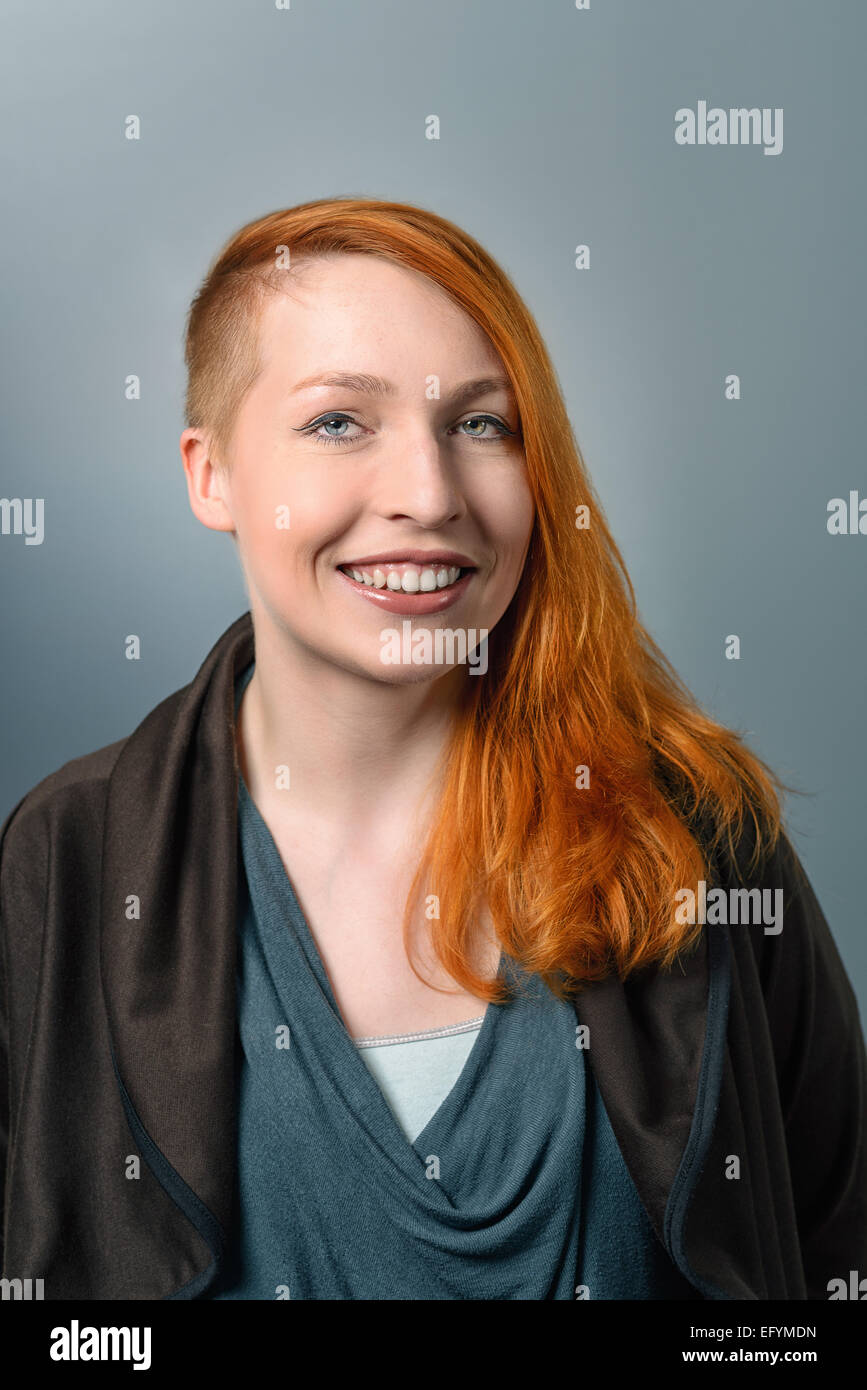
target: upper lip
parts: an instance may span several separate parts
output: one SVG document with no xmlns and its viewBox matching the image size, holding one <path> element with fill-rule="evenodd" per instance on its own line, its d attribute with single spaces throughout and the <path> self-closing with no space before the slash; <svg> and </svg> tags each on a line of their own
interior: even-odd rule
<svg viewBox="0 0 867 1390">
<path fill-rule="evenodd" d="M 342 565 L 358 568 L 384 563 L 398 563 L 405 562 L 431 566 L 438 564 L 475 568 L 474 562 L 468 557 L 460 552 L 449 550 L 435 550 L 427 551 L 411 549 L 379 553 L 341 562 Z"/>
</svg>

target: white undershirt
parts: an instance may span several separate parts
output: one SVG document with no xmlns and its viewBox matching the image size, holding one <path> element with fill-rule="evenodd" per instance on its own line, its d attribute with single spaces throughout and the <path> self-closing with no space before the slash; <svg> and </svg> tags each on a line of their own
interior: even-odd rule
<svg viewBox="0 0 867 1390">
<path fill-rule="evenodd" d="M 457 1082 L 481 1028 L 483 1017 L 419 1033 L 355 1039 L 361 1056 L 380 1087 L 389 1107 L 411 1143 L 424 1128 Z"/>
</svg>

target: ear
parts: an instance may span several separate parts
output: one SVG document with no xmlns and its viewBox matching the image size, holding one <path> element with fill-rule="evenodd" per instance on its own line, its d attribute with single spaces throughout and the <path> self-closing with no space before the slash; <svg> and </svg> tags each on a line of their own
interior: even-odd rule
<svg viewBox="0 0 867 1390">
<path fill-rule="evenodd" d="M 218 467 L 211 457 L 209 442 L 203 431 L 192 428 L 184 429 L 180 439 L 180 451 L 185 472 L 191 509 L 199 521 L 211 530 L 235 532 L 235 524 L 225 498 L 229 491 L 227 476 Z"/>
</svg>

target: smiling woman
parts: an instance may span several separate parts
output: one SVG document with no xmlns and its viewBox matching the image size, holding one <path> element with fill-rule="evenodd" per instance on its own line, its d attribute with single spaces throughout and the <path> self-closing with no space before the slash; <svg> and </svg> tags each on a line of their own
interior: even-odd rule
<svg viewBox="0 0 867 1390">
<path fill-rule="evenodd" d="M 486 336 L 441 288 L 413 269 L 370 255 L 313 256 L 297 250 L 259 314 L 260 369 L 238 403 L 231 430 L 218 437 L 197 424 L 186 431 L 182 442 L 193 510 L 206 525 L 234 532 L 248 582 L 259 659 L 242 718 L 242 733 L 254 740 L 268 724 L 271 748 L 260 742 L 258 761 L 289 750 L 281 724 L 293 723 L 287 702 L 268 689 L 266 644 L 283 654 L 293 646 L 292 679 L 299 679 L 298 643 L 303 644 L 308 676 L 348 696 L 347 666 L 382 680 L 379 629 L 382 613 L 431 618 L 448 612 L 450 624 L 491 630 L 516 592 L 532 530 L 533 506 L 512 386 Z M 442 715 L 457 693 L 454 686 L 401 695 L 393 706 L 401 731 L 380 730 L 398 777 L 409 775 L 413 786 L 390 788 L 404 814 L 415 807 L 419 775 L 432 772 L 413 757 L 395 760 L 393 736 L 415 745 L 432 720 L 441 733 Z M 383 721 L 382 693 L 364 683 L 350 693 L 355 709 L 373 700 Z M 417 666 L 389 674 L 402 684 L 418 678 Z M 282 505 L 288 509 L 291 527 L 277 529 L 273 523 Z M 323 368 L 312 375 L 303 370 L 312 360 Z M 435 755 L 438 735 L 428 742 L 428 756 Z M 370 805 L 370 791 L 358 787 L 359 796 Z M 305 737 L 307 757 L 320 760 Z"/>
<path fill-rule="evenodd" d="M 478 243 L 443 217 L 408 204 L 338 197 L 275 212 L 242 228 L 218 254 L 191 306 L 185 346 L 189 377 L 181 453 L 193 514 L 236 541 L 250 608 L 225 631 L 190 684 L 163 702 L 130 737 L 69 764 L 25 796 L 0 831 L 9 1075 L 6 1273 L 45 1278 L 46 1296 L 253 1299 L 816 1299 L 867 1257 L 864 1043 L 853 994 L 822 911 L 782 826 L 777 777 L 730 731 L 703 713 L 638 620 L 633 590 L 582 461 L 549 357 L 530 313 L 508 278 Z M 681 910 L 687 894 L 776 896 L 775 931 Z"/>
</svg>

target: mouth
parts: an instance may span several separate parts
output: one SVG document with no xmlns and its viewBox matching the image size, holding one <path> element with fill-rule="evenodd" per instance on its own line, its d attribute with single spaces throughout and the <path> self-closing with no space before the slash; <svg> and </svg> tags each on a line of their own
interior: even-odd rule
<svg viewBox="0 0 867 1390">
<path fill-rule="evenodd" d="M 417 616 L 429 615 L 441 612 L 459 601 L 477 571 L 466 556 L 451 552 L 425 554 L 405 552 L 401 557 L 368 556 L 364 559 L 339 565 L 338 570 L 354 592 L 383 610 Z"/>
<path fill-rule="evenodd" d="M 473 566 L 459 566 L 439 560 L 426 564 L 403 561 L 385 561 L 370 565 L 362 564 L 357 565 L 349 564 L 339 566 L 340 571 L 356 583 L 370 589 L 408 594 L 431 593 L 444 591 L 453 587 L 474 570 Z"/>
</svg>

